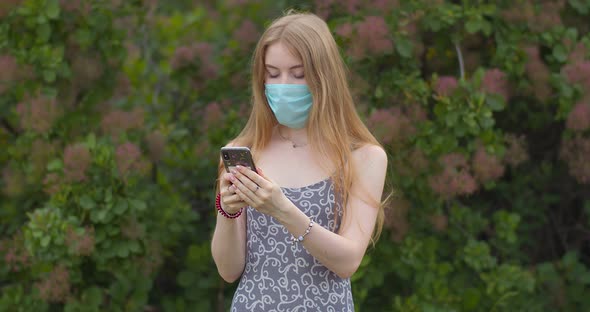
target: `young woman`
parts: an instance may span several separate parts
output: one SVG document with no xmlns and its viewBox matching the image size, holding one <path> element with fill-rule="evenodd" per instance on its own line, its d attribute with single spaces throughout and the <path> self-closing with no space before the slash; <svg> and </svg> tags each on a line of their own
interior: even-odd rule
<svg viewBox="0 0 590 312">
<path fill-rule="evenodd" d="M 349 278 L 357 269 L 374 234 L 380 232 L 382 217 L 381 200 L 388 161 L 385 152 L 357 115 L 347 82 L 346 71 L 335 41 L 326 23 L 314 14 L 287 14 L 273 22 L 263 34 L 254 52 L 252 77 L 253 107 L 249 120 L 240 135 L 230 142 L 228 146 L 246 146 L 252 150 L 257 172 L 241 166 L 227 174 L 221 165 L 216 206 L 219 212 L 212 240 L 212 254 L 220 275 L 228 282 L 240 281 L 233 298 L 231 311 L 354 311 Z"/>
</svg>

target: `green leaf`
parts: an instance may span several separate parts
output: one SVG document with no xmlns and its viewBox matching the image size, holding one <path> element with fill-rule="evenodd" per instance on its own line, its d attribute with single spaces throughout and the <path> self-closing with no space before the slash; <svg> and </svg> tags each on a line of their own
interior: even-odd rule
<svg viewBox="0 0 590 312">
<path fill-rule="evenodd" d="M 568 0 L 569 4 L 579 13 L 583 15 L 586 15 L 589 11 L 590 7 L 590 3 L 588 1 L 580 0 Z"/>
<path fill-rule="evenodd" d="M 498 95 L 492 94 L 491 94 L 486 97 L 486 105 L 493 111 L 500 111 L 504 109 L 504 101 L 502 97 Z"/>
<path fill-rule="evenodd" d="M 129 250 L 125 244 L 121 243 L 117 245 L 117 251 L 116 251 L 118 256 L 122 258 L 124 258 L 128 257 L 129 253 Z"/>
<path fill-rule="evenodd" d="M 51 36 L 52 30 L 52 29 L 48 24 L 38 25 L 36 32 L 37 36 L 36 41 L 39 43 L 44 43 L 48 42 Z"/>
<path fill-rule="evenodd" d="M 51 70 L 44 70 L 43 73 L 43 78 L 45 81 L 46 82 L 50 83 L 54 82 L 56 78 L 56 74 L 55 71 Z"/>
<path fill-rule="evenodd" d="M 94 133 L 90 133 L 87 137 L 86 142 L 86 146 L 91 150 L 95 149 L 96 145 L 96 136 Z"/>
<path fill-rule="evenodd" d="M 63 167 L 63 163 L 61 159 L 56 159 L 58 158 L 51 160 L 47 165 L 47 170 L 50 171 L 58 171 L 62 169 Z"/>
<path fill-rule="evenodd" d="M 128 241 L 127 246 L 129 250 L 135 253 L 139 253 L 141 250 L 139 243 L 135 240 L 130 240 L 132 241 Z"/>
<path fill-rule="evenodd" d="M 96 207 L 96 203 L 94 201 L 90 196 L 86 195 L 82 195 L 79 200 L 79 202 L 80 206 L 86 210 L 88 210 L 92 209 Z"/>
<path fill-rule="evenodd" d="M 400 37 L 396 40 L 395 44 L 397 52 L 404 58 L 408 58 L 412 57 L 413 45 L 413 43 L 408 38 L 404 37 Z"/>
<path fill-rule="evenodd" d="M 560 44 L 557 44 L 553 49 L 552 53 L 556 60 L 563 63 L 564 62 L 566 61 L 568 56 L 567 53 L 567 52 L 564 46 Z"/>
<path fill-rule="evenodd" d="M 194 276 L 196 275 L 189 271 L 184 271 L 180 272 L 177 277 L 177 281 L 180 286 L 184 287 L 188 287 L 192 284 L 194 283 L 196 277 Z"/>
<path fill-rule="evenodd" d="M 105 210 L 100 210 L 99 212 L 98 210 L 97 219 L 98 221 L 102 222 L 106 221 L 106 219 L 108 212 Z"/>
<path fill-rule="evenodd" d="M 478 306 L 481 299 L 481 293 L 478 289 L 474 288 L 468 288 L 463 295 L 463 308 L 468 311 L 472 311 L 476 309 Z"/>
<path fill-rule="evenodd" d="M 40 241 L 42 247 L 47 247 L 49 244 L 51 240 L 51 236 L 45 236 L 41 239 L 41 243 Z"/>
<path fill-rule="evenodd" d="M 144 201 L 135 199 L 131 199 L 130 198 L 129 203 L 132 209 L 134 209 L 138 211 L 144 211 L 147 207 L 146 203 Z"/>
<path fill-rule="evenodd" d="M 482 24 L 480 20 L 476 19 L 472 19 L 468 21 L 467 22 L 465 25 L 467 32 L 472 34 L 477 32 L 482 28 Z"/>
<path fill-rule="evenodd" d="M 114 208 L 114 213 L 118 215 L 122 215 L 128 208 L 128 204 L 126 200 L 118 200 Z"/>
<path fill-rule="evenodd" d="M 59 0 L 47 0 L 46 10 L 45 12 L 46 16 L 50 19 L 56 19 L 59 17 L 60 13 L 60 9 Z"/>
<path fill-rule="evenodd" d="M 445 116 L 445 122 L 447 127 L 454 127 L 457 122 L 458 118 L 458 114 L 455 112 L 450 112 L 446 115 Z"/>
<path fill-rule="evenodd" d="M 100 288 L 96 287 L 91 287 L 87 289 L 86 289 L 82 295 L 82 301 L 87 305 L 90 307 L 97 307 L 102 303 L 103 299 L 102 292 Z"/>
</svg>

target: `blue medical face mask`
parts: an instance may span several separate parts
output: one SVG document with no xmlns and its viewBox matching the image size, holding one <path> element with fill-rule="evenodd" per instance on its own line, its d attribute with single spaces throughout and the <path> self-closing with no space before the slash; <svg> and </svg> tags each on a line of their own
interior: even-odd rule
<svg viewBox="0 0 590 312">
<path fill-rule="evenodd" d="M 267 100 L 279 123 L 290 128 L 303 128 L 307 122 L 313 101 L 312 96 L 307 85 L 301 84 L 265 84 L 265 92 Z"/>
</svg>

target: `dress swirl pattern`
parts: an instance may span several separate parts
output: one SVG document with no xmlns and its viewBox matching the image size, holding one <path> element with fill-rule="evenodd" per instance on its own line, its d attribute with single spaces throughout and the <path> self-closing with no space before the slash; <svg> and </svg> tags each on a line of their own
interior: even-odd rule
<svg viewBox="0 0 590 312">
<path fill-rule="evenodd" d="M 245 269 L 233 298 L 231 312 L 253 311 L 323 311 L 353 312 L 354 308 L 350 283 L 350 279 L 342 279 L 320 263 L 299 244 L 291 244 L 291 234 L 275 219 L 248 206 L 247 211 L 247 249 Z M 308 216 L 314 220 L 314 227 L 321 226 L 330 230 L 334 229 L 334 207 L 341 216 L 340 205 L 336 202 L 333 185 L 330 178 L 302 188 L 282 188 L 283 193 Z"/>
</svg>

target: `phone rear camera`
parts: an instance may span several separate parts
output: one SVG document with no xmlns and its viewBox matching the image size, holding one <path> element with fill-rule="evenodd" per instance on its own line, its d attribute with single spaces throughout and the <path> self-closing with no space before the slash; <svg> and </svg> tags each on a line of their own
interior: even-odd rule
<svg viewBox="0 0 590 312">
<path fill-rule="evenodd" d="M 227 153 L 223 153 L 223 157 L 225 160 L 229 160 L 229 155 Z"/>
</svg>

